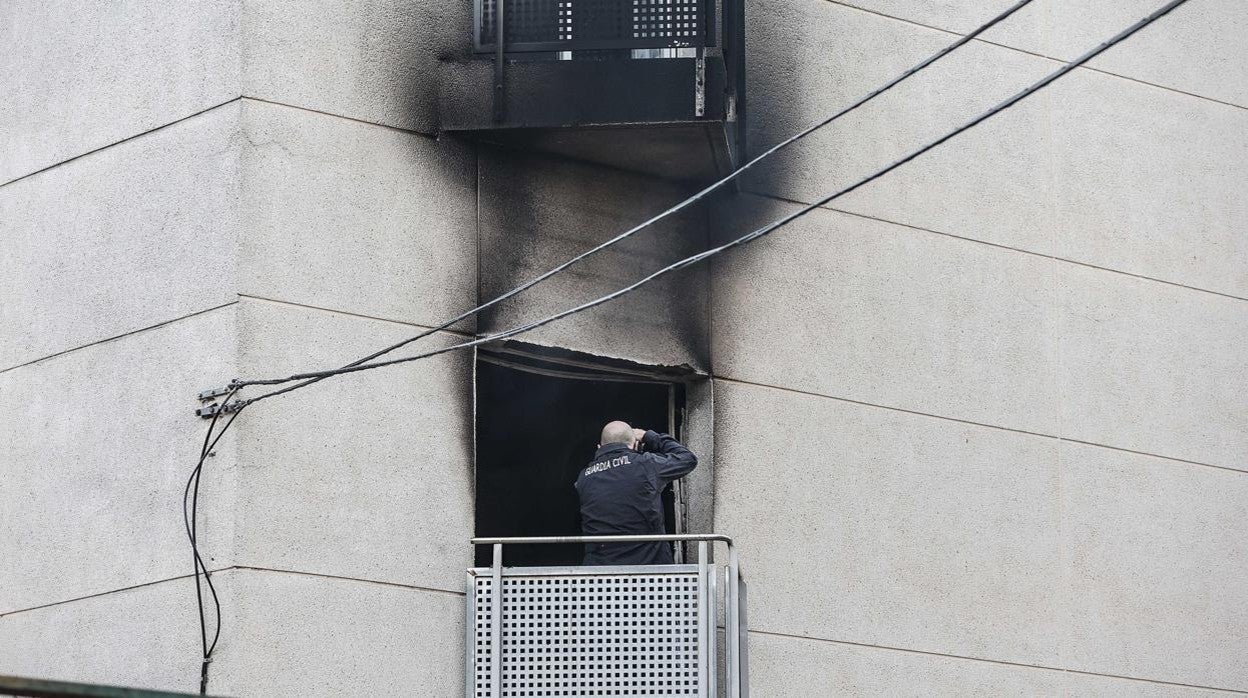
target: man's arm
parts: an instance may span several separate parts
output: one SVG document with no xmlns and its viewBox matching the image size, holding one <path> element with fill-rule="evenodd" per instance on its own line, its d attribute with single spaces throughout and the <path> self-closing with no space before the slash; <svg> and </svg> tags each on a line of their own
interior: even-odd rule
<svg viewBox="0 0 1248 698">
<path fill-rule="evenodd" d="M 683 477 L 696 468 L 698 458 L 692 452 L 669 435 L 647 430 L 641 440 L 646 452 L 654 464 L 657 473 L 662 482 L 666 483 Z"/>
</svg>

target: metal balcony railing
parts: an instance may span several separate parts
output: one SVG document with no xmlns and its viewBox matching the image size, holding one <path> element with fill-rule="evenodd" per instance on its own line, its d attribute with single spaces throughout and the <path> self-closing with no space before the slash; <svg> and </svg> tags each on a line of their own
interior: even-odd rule
<svg viewBox="0 0 1248 698">
<path fill-rule="evenodd" d="M 473 544 L 493 546 L 492 567 L 469 569 L 467 580 L 467 698 L 506 698 L 522 696 L 680 696 L 748 698 L 745 604 L 745 586 L 731 538 L 710 534 L 678 535 L 545 537 L 537 538 L 475 538 Z M 512 568 L 503 566 L 504 545 L 666 541 L 697 543 L 695 564 L 596 567 L 592 566 Z M 716 541 L 727 545 L 728 563 L 720 568 L 712 560 Z M 723 652 L 718 648 L 720 620 L 723 624 Z"/>
<path fill-rule="evenodd" d="M 701 48 L 715 45 L 715 16 L 716 0 L 474 0 L 474 47 L 477 52 L 493 52 L 500 27 L 497 21 L 501 10 L 504 41 L 508 52 L 662 48 Z"/>
</svg>

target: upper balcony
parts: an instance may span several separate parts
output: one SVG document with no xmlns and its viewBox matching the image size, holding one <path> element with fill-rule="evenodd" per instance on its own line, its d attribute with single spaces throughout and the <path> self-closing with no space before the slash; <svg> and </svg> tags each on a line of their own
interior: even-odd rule
<svg viewBox="0 0 1248 698">
<path fill-rule="evenodd" d="M 464 133 L 498 144 L 535 149 L 671 179 L 707 179 L 728 173 L 744 154 L 744 0 L 475 0 L 473 35 L 459 58 L 443 62 L 440 77 L 441 130 Z"/>
</svg>

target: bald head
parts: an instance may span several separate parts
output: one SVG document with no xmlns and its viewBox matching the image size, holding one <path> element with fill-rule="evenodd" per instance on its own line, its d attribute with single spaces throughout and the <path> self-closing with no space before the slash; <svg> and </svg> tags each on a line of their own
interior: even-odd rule
<svg viewBox="0 0 1248 698">
<path fill-rule="evenodd" d="M 600 446 L 605 446 L 610 444 L 619 443 L 627 446 L 632 447 L 635 441 L 633 429 L 628 423 L 621 421 L 614 421 L 609 423 L 603 428 L 600 439 Z"/>
</svg>

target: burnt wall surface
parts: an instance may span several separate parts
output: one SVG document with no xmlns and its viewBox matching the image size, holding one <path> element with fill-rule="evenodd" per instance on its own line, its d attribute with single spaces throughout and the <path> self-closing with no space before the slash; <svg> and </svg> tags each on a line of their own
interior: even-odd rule
<svg viewBox="0 0 1248 698">
<path fill-rule="evenodd" d="M 480 294 L 483 301 L 494 298 L 667 209 L 692 193 L 688 186 L 591 165 L 481 145 L 479 167 Z M 687 365 L 704 371 L 708 366 L 708 267 L 702 266 L 663 277 L 623 298 L 527 333 L 524 341 L 660 365 Z M 601 297 L 707 246 L 705 210 L 695 206 L 668 218 L 482 314 L 482 333 L 503 331 Z"/>
</svg>

